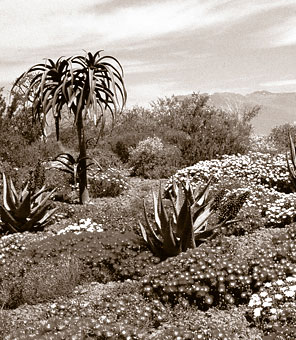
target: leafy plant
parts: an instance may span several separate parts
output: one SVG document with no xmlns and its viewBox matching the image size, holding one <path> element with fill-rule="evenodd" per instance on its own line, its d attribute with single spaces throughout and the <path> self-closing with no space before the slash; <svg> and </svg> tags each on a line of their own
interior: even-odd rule
<svg viewBox="0 0 296 340">
<path fill-rule="evenodd" d="M 161 133 L 162 139 L 166 142 L 174 144 L 181 150 L 183 165 L 186 166 L 192 165 L 199 161 L 213 158 L 219 155 L 228 154 L 245 153 L 249 147 L 252 128 L 251 121 L 259 112 L 259 106 L 248 110 L 244 109 L 239 112 L 227 112 L 208 105 L 208 97 L 193 93 L 191 96 L 179 97 L 172 96 L 172 98 L 160 99 L 155 103 L 153 103 L 152 110 L 154 114 L 159 120 L 157 133 Z"/>
<path fill-rule="evenodd" d="M 173 181 L 172 189 L 169 193 L 170 201 L 172 205 L 172 214 L 169 216 L 163 200 L 161 196 L 161 186 L 159 189 L 158 199 L 153 192 L 154 212 L 156 230 L 151 226 L 148 216 L 146 207 L 144 201 L 144 213 L 146 224 L 146 228 L 139 222 L 142 235 L 144 239 L 154 254 L 163 259 L 168 257 L 175 256 L 191 248 L 196 248 L 197 245 L 214 236 L 218 230 L 224 226 L 234 222 L 233 218 L 235 217 L 232 211 L 220 218 L 218 224 L 212 227 L 207 227 L 207 222 L 210 216 L 216 211 L 220 201 L 223 197 L 223 193 L 218 194 L 215 198 L 208 199 L 209 187 L 212 180 L 211 178 L 201 191 L 199 187 L 194 190 L 189 182 L 177 184 Z"/>
<path fill-rule="evenodd" d="M 131 174 L 135 176 L 142 176 L 145 178 L 160 178 L 167 177 L 173 174 L 177 169 L 177 167 L 180 163 L 180 157 L 181 159 L 180 150 L 175 146 L 169 145 L 165 145 L 159 137 L 149 137 L 139 142 L 135 148 L 129 148 L 129 164 L 132 168 Z"/>
<path fill-rule="evenodd" d="M 32 193 L 29 189 L 29 183 L 27 183 L 24 189 L 18 194 L 12 181 L 7 179 L 6 175 L 3 172 L 3 205 L 0 205 L 0 211 L 1 219 L 4 224 L 4 231 L 14 232 L 18 232 L 42 230 L 49 221 L 49 219 L 58 208 L 49 209 L 49 205 L 48 200 L 56 189 L 44 195 L 45 191 L 44 187 L 35 193 Z"/>
<path fill-rule="evenodd" d="M 44 129 L 46 122 L 46 116 L 51 110 L 55 118 L 57 139 L 59 139 L 59 123 L 61 119 L 63 106 L 67 106 L 69 110 L 75 117 L 74 124 L 76 125 L 77 131 L 79 150 L 79 159 L 81 162 L 81 172 L 79 186 L 79 195 L 81 205 L 89 200 L 87 185 L 86 142 L 84 121 L 86 116 L 91 116 L 96 124 L 104 125 L 106 113 L 110 113 L 113 119 L 126 103 L 126 92 L 123 80 L 123 71 L 121 66 L 117 59 L 111 56 L 100 56 L 101 51 L 98 51 L 94 54 L 88 53 L 84 56 L 76 56 L 68 58 L 61 57 L 55 62 L 49 58 L 44 64 L 38 64 L 33 66 L 16 80 L 12 90 L 26 77 L 31 74 L 35 74 L 26 92 L 26 100 L 32 103 L 32 115 L 35 120 L 40 120 Z"/>
<path fill-rule="evenodd" d="M 77 159 L 69 153 L 61 153 L 53 159 L 50 163 L 51 164 L 51 168 L 54 168 L 65 172 L 71 174 L 73 181 L 73 182 L 75 186 L 77 182 L 80 183 L 82 179 L 81 177 L 84 170 L 88 168 L 92 165 L 96 164 L 100 170 L 102 168 L 101 167 L 97 161 L 89 157 L 86 157 L 82 158 L 78 157 Z M 87 164 L 85 162 L 87 159 L 92 161 L 91 163 Z"/>
</svg>

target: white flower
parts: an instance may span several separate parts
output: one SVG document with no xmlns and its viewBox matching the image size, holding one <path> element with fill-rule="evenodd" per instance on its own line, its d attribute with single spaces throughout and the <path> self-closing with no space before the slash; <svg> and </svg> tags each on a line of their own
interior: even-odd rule
<svg viewBox="0 0 296 340">
<path fill-rule="evenodd" d="M 265 307 L 271 307 L 272 305 L 272 303 L 270 302 L 264 301 L 266 302 L 263 302 L 262 306 Z"/>
<path fill-rule="evenodd" d="M 296 277 L 294 276 L 289 276 L 291 277 L 287 277 L 286 280 L 288 282 L 296 282 Z"/>
<path fill-rule="evenodd" d="M 294 291 L 296 291 L 296 285 L 293 285 L 289 287 L 289 290 Z"/>
<path fill-rule="evenodd" d="M 271 308 L 270 311 L 270 313 L 275 314 L 277 314 L 277 309 L 275 308 Z"/>
<path fill-rule="evenodd" d="M 249 305 L 250 307 L 257 306 L 261 305 L 261 301 L 258 295 L 256 294 L 254 294 L 251 298 L 249 302 Z"/>
<path fill-rule="evenodd" d="M 277 280 L 276 283 L 278 285 L 283 285 L 284 283 L 284 281 L 280 279 L 281 280 Z"/>
<path fill-rule="evenodd" d="M 295 295 L 295 291 L 291 290 L 286 291 L 284 292 L 285 296 L 290 297 L 294 297 Z"/>
<path fill-rule="evenodd" d="M 268 293 L 265 291 L 261 292 L 260 295 L 261 297 L 265 297 L 268 296 Z"/>
<path fill-rule="evenodd" d="M 272 284 L 269 282 L 265 283 L 264 286 L 268 288 L 272 287 Z"/>
<path fill-rule="evenodd" d="M 256 317 L 260 317 L 262 309 L 262 307 L 258 307 L 254 309 L 254 316 Z"/>
<path fill-rule="evenodd" d="M 274 295 L 275 299 L 279 300 L 283 298 L 283 295 L 281 294 L 276 294 Z"/>
</svg>

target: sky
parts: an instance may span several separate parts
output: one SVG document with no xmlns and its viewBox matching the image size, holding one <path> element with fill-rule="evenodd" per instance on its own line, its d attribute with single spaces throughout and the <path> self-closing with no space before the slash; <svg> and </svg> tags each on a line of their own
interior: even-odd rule
<svg viewBox="0 0 296 340">
<path fill-rule="evenodd" d="M 296 0 L 290 0 L 141 0 L 0 0 L 0 85 L 7 93 L 16 78 L 34 64 L 41 63 L 47 58 L 54 60 L 61 56 L 84 55 L 84 50 L 94 53 L 98 50 L 103 50 L 102 55 L 112 55 L 120 61 L 124 71 L 124 79 L 128 95 L 127 108 L 135 105 L 146 106 L 160 98 L 193 93 L 233 92 L 245 94 L 261 90 L 276 92 L 296 92 Z"/>
</svg>

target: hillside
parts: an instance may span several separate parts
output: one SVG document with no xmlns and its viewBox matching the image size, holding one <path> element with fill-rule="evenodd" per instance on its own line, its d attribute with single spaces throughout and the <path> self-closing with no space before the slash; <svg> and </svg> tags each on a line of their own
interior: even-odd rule
<svg viewBox="0 0 296 340">
<path fill-rule="evenodd" d="M 215 93 L 209 96 L 209 104 L 228 110 L 233 110 L 246 107 L 252 107 L 258 104 L 261 108 L 259 115 L 253 120 L 254 130 L 255 134 L 268 134 L 273 127 L 286 123 L 293 123 L 296 119 L 296 93 L 273 93 L 266 91 L 258 91 L 245 95 L 227 92 L 221 93 Z"/>
</svg>

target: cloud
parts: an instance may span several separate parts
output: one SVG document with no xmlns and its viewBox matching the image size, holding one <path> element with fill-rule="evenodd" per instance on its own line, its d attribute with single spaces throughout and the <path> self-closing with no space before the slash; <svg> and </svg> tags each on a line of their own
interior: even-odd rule
<svg viewBox="0 0 296 340">
<path fill-rule="evenodd" d="M 294 17 L 290 19 L 285 21 L 269 30 L 267 33 L 272 38 L 270 41 L 270 46 L 273 47 L 288 46 L 295 45 L 296 43 L 296 20 L 295 15 Z M 295 7 L 294 13 L 296 13 L 296 9 Z"/>
<path fill-rule="evenodd" d="M 272 2 L 265 0 L 185 0 L 181 1 L 175 0 L 157 2 L 139 1 L 129 2 L 129 6 L 123 6 L 124 2 L 116 0 L 56 0 L 46 1 L 32 0 L 25 2 L 21 0 L 1 0 L 0 27 L 1 33 L 0 48 L 13 50 L 28 49 L 34 50 L 50 46 L 62 47 L 71 45 L 76 50 L 78 45 L 87 49 L 89 45 L 99 44 L 100 46 L 119 45 L 124 49 L 124 46 L 167 35 L 173 40 L 173 33 L 188 32 L 193 32 L 197 30 L 225 24 L 229 25 L 251 15 L 291 4 L 292 0 L 279 0 Z M 287 40 L 292 39 L 290 34 Z"/>
<path fill-rule="evenodd" d="M 279 80 L 267 82 L 261 83 L 260 86 L 267 87 L 276 87 L 291 86 L 295 86 L 296 84 L 296 79 L 288 79 L 286 80 Z"/>
<path fill-rule="evenodd" d="M 53 0 L 47 1 L 31 0 L 26 2 L 22 0 L 1 0 L 0 25 L 1 34 L 0 47 L 2 49 L 6 48 L 15 49 L 30 48 L 34 49 L 54 45 L 59 45 L 75 41 L 76 34 L 79 30 L 83 32 L 83 27 L 76 27 L 74 31 L 71 30 L 76 23 L 71 21 L 83 12 L 83 9 L 87 6 L 93 6 L 99 3 L 103 3 L 109 0 L 62 0 Z"/>
</svg>

